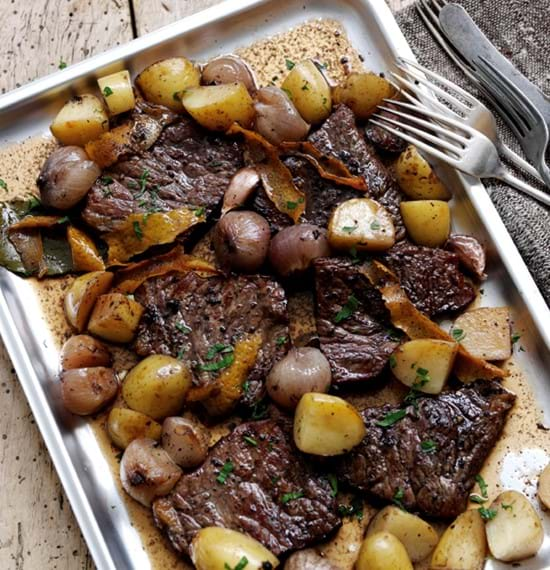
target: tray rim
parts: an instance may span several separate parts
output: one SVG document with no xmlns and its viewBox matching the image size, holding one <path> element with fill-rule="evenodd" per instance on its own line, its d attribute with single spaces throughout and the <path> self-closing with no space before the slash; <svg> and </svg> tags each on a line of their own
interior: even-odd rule
<svg viewBox="0 0 550 570">
<path fill-rule="evenodd" d="M 6 270 L 0 267 L 0 333 L 36 422 L 61 482 L 90 553 L 98 570 L 117 570 L 95 515 L 62 439 L 61 434 L 41 387 L 28 350 L 19 334 L 4 286 Z M 0 113 L 4 113 L 15 107 L 51 90 L 71 85 L 74 81 L 96 73 L 101 69 L 198 28 L 273 2 L 273 0 L 225 0 L 220 3 L 134 39 L 127 43 L 102 52 L 62 70 L 40 78 L 0 96 Z M 532 318 L 546 348 L 550 353 L 550 328 L 543 325 L 550 322 L 550 310 L 482 183 L 478 179 L 458 173 L 458 178 L 475 210 L 495 244 L 500 258 L 507 270 Z M 392 53 L 416 59 L 386 2 L 379 0 L 351 0 L 351 4 L 364 6 L 374 15 L 377 25 L 385 35 L 391 37 L 388 46 Z"/>
</svg>

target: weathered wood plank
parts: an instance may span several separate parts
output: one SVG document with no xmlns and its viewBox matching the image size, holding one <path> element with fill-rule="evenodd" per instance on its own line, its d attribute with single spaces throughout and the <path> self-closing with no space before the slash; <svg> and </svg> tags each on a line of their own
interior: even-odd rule
<svg viewBox="0 0 550 570">
<path fill-rule="evenodd" d="M 0 568 L 14 570 L 56 569 L 61 570 L 93 569 L 94 566 L 48 454 L 12 368 L 4 347 L 0 344 L 0 468 L 3 489 L 0 495 Z M 0 4 L 0 19 L 3 31 L 0 52 L 0 91 L 5 92 L 38 77 L 55 71 L 61 59 L 69 65 L 133 37 L 128 0 L 35 0 L 24 2 L 4 0 Z"/>
</svg>

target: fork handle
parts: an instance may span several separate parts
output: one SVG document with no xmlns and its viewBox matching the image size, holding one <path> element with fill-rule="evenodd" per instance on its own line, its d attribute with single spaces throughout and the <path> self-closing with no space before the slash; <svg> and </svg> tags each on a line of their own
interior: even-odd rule
<svg viewBox="0 0 550 570">
<path fill-rule="evenodd" d="M 545 183 L 541 176 L 534 166 L 533 166 L 503 143 L 500 140 L 498 144 L 498 149 L 502 155 L 512 163 L 532 176 L 542 183 Z"/>
<path fill-rule="evenodd" d="M 550 206 L 550 195 L 538 189 L 533 187 L 510 173 L 504 169 L 503 169 L 494 177 L 527 194 L 545 204 Z"/>
</svg>

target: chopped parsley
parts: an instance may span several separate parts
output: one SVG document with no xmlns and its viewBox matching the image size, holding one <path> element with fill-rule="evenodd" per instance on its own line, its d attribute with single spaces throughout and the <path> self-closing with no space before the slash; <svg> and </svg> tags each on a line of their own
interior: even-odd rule
<svg viewBox="0 0 550 570">
<path fill-rule="evenodd" d="M 513 505 L 511 504 L 506 504 L 502 503 L 501 506 L 504 510 L 513 510 Z"/>
<path fill-rule="evenodd" d="M 305 492 L 301 491 L 296 491 L 298 492 L 292 492 L 283 494 L 281 498 L 281 503 L 285 504 L 289 503 L 291 501 L 296 500 L 303 497 Z"/>
<path fill-rule="evenodd" d="M 370 225 L 370 229 L 374 231 L 379 230 L 381 227 L 380 223 L 376 220 L 374 220 Z"/>
<path fill-rule="evenodd" d="M 67 67 L 67 63 L 64 61 L 62 57 L 61 57 L 57 68 L 61 70 L 66 68 Z"/>
<path fill-rule="evenodd" d="M 231 345 L 216 343 L 208 349 L 206 356 L 206 360 L 211 360 L 218 354 L 230 353 L 234 351 L 234 349 Z"/>
<path fill-rule="evenodd" d="M 404 418 L 407 413 L 406 409 L 400 409 L 393 412 L 390 412 L 385 415 L 384 418 L 376 423 L 377 426 L 382 427 L 389 427 L 393 425 Z"/>
<path fill-rule="evenodd" d="M 406 510 L 404 506 L 402 501 L 404 497 L 404 490 L 400 487 L 398 487 L 394 494 L 392 498 L 392 502 L 397 505 L 400 509 L 405 510 Z"/>
<path fill-rule="evenodd" d="M 348 516 L 348 517 L 355 516 L 360 522 L 363 518 L 363 505 L 359 497 L 355 497 L 352 501 L 350 505 L 340 504 L 337 506 L 338 513 L 341 517 Z"/>
<path fill-rule="evenodd" d="M 32 211 L 33 210 L 42 206 L 40 199 L 35 196 L 31 196 L 28 201 L 27 206 L 27 213 Z"/>
<path fill-rule="evenodd" d="M 100 182 L 104 185 L 108 185 L 112 184 L 114 180 L 113 179 L 111 176 L 103 176 L 100 178 Z"/>
<path fill-rule="evenodd" d="M 8 186 L 6 182 L 2 179 L 0 179 L 0 188 L 2 188 L 4 190 L 8 190 Z"/>
<path fill-rule="evenodd" d="M 350 234 L 356 230 L 357 229 L 357 225 L 353 226 L 346 226 L 342 227 L 342 231 L 346 233 Z"/>
<path fill-rule="evenodd" d="M 113 94 L 113 90 L 108 86 L 105 86 L 103 90 L 103 93 L 104 97 L 108 97 Z"/>
<path fill-rule="evenodd" d="M 139 185 L 140 193 L 141 193 L 145 192 L 147 185 L 147 180 L 149 176 L 150 173 L 148 169 L 144 169 L 139 179 Z"/>
<path fill-rule="evenodd" d="M 140 224 L 139 221 L 135 221 L 134 220 L 133 225 L 134 232 L 137 238 L 141 241 L 143 238 L 143 232 Z"/>
<path fill-rule="evenodd" d="M 390 339 L 391 340 L 396 341 L 400 341 L 402 337 L 403 333 L 399 330 L 394 328 L 389 328 L 386 332 L 386 333 Z"/>
<path fill-rule="evenodd" d="M 334 474 L 330 474 L 328 475 L 328 479 L 331 489 L 331 495 L 332 497 L 336 497 L 338 493 L 338 481 L 335 475 Z"/>
<path fill-rule="evenodd" d="M 291 60 L 289 59 L 285 59 L 285 63 L 287 70 L 291 70 L 295 67 L 295 63 Z"/>
<path fill-rule="evenodd" d="M 251 381 L 247 380 L 242 384 L 242 389 L 243 393 L 247 394 L 249 392 L 250 386 L 250 382 Z"/>
<path fill-rule="evenodd" d="M 196 208 L 193 212 L 196 217 L 200 217 L 204 214 L 205 210 L 205 208 L 203 207 L 198 207 L 200 208 Z"/>
<path fill-rule="evenodd" d="M 266 400 L 262 400 L 253 405 L 251 416 L 250 415 L 251 419 L 256 420 L 260 420 L 265 418 L 268 414 L 268 405 Z"/>
<path fill-rule="evenodd" d="M 208 372 L 220 370 L 229 366 L 234 362 L 235 358 L 234 354 L 230 353 L 225 355 L 221 360 L 204 364 L 198 366 L 199 370 Z"/>
<path fill-rule="evenodd" d="M 478 504 L 483 504 L 488 500 L 476 494 L 472 494 L 469 498 L 470 502 Z"/>
<path fill-rule="evenodd" d="M 512 344 L 516 344 L 520 339 L 521 338 L 521 334 L 516 332 L 512 334 L 511 338 Z"/>
<path fill-rule="evenodd" d="M 185 348 L 181 347 L 183 348 L 180 348 L 176 356 L 177 359 L 181 361 L 181 359 L 182 361 L 184 356 L 185 350 Z"/>
<path fill-rule="evenodd" d="M 476 482 L 479 486 L 481 492 L 481 496 L 486 499 L 488 498 L 488 485 L 480 474 L 479 474 L 475 476 L 475 480 Z"/>
<path fill-rule="evenodd" d="M 228 562 L 224 563 L 224 570 L 244 570 L 248 564 L 248 559 L 244 555 L 233 568 L 227 563 Z"/>
<path fill-rule="evenodd" d="M 353 313 L 358 309 L 359 303 L 358 299 L 354 295 L 350 295 L 346 303 L 340 310 L 333 319 L 335 323 L 339 323 L 351 317 Z"/>
<path fill-rule="evenodd" d="M 293 210 L 297 207 L 298 203 L 298 202 L 291 201 L 287 201 L 286 204 L 286 205 L 289 210 Z"/>
<path fill-rule="evenodd" d="M 258 444 L 257 440 L 250 436 L 246 435 L 244 435 L 243 438 L 245 442 L 254 447 L 257 447 L 258 445 Z"/>
<path fill-rule="evenodd" d="M 423 452 L 427 453 L 431 453 L 436 451 L 437 449 L 437 444 L 432 440 L 426 440 L 421 442 L 421 448 Z"/>
<path fill-rule="evenodd" d="M 456 329 L 452 328 L 451 335 L 456 342 L 460 342 L 464 339 L 466 335 L 463 330 L 458 328 Z"/>
<path fill-rule="evenodd" d="M 397 362 L 396 358 L 394 354 L 391 354 L 389 358 L 389 364 L 392 369 L 396 367 Z"/>
<path fill-rule="evenodd" d="M 229 475 L 234 469 L 234 465 L 231 460 L 227 460 L 224 464 L 215 480 L 220 484 L 224 485 Z"/>
<path fill-rule="evenodd" d="M 288 339 L 288 337 L 286 336 L 278 336 L 276 340 L 276 344 L 277 346 L 281 346 L 287 343 Z"/>
<path fill-rule="evenodd" d="M 416 371 L 418 380 L 412 387 L 417 389 L 424 386 L 426 384 L 431 380 L 431 378 L 428 370 L 421 367 L 418 367 Z"/>
<path fill-rule="evenodd" d="M 188 334 L 193 331 L 192 330 L 191 328 L 186 326 L 183 322 L 179 322 L 175 324 L 175 327 L 176 329 L 184 334 Z"/>
<path fill-rule="evenodd" d="M 62 224 L 67 223 L 71 220 L 70 219 L 68 216 L 64 216 L 57 220 L 56 224 Z"/>
<path fill-rule="evenodd" d="M 497 510 L 488 508 L 482 507 L 481 506 L 478 510 L 482 519 L 487 520 L 485 521 L 491 520 L 495 518 L 497 514 Z"/>
</svg>

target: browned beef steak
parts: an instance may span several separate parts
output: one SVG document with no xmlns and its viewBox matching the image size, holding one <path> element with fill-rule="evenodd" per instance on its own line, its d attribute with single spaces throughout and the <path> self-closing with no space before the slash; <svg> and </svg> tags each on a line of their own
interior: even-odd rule
<svg viewBox="0 0 550 570">
<path fill-rule="evenodd" d="M 317 325 L 322 350 L 331 365 L 333 382 L 341 383 L 367 380 L 380 374 L 384 368 L 390 355 L 400 342 L 393 337 L 389 316 L 379 293 L 361 271 L 361 267 L 349 259 L 337 258 L 323 258 L 315 261 L 315 274 Z"/>
<path fill-rule="evenodd" d="M 369 189 L 365 195 L 375 199 L 385 206 L 393 218 L 398 240 L 406 234 L 400 212 L 400 203 L 401 199 L 398 185 L 391 174 L 378 157 L 374 148 L 369 144 L 356 126 L 354 114 L 346 105 L 340 105 L 324 123 L 319 129 L 310 135 L 309 140 L 322 152 L 326 154 L 332 154 L 344 162 L 352 174 L 364 176 Z"/>
<path fill-rule="evenodd" d="M 261 347 L 254 366 L 249 375 L 249 398 L 255 399 L 261 390 L 265 376 L 275 361 L 283 355 L 286 350 L 288 334 L 287 304 L 284 291 L 276 282 L 258 275 L 250 276 L 243 275 L 226 278 L 219 277 L 203 278 L 192 272 L 183 275 L 177 274 L 149 279 L 136 292 L 136 299 L 145 306 L 145 311 L 140 323 L 135 344 L 136 351 L 139 355 L 166 354 L 185 359 L 193 364 L 193 381 L 195 387 L 205 387 L 214 384 L 219 371 L 202 369 L 224 359 L 237 341 L 255 333 L 261 334 Z"/>
<path fill-rule="evenodd" d="M 190 118 L 184 117 L 179 121 L 166 127 L 154 145 L 148 150 L 120 161 L 105 171 L 103 176 L 94 185 L 88 195 L 83 217 L 88 224 L 101 231 L 111 231 L 131 213 L 166 211 L 184 207 L 206 208 L 207 214 L 220 202 L 232 176 L 243 164 L 242 151 L 237 141 L 205 130 Z M 112 183 L 105 184 L 110 178 Z"/>
<path fill-rule="evenodd" d="M 306 546 L 321 539 L 340 525 L 330 487 L 326 479 L 314 470 L 306 458 L 291 444 L 291 432 L 272 420 L 242 424 L 213 447 L 205 463 L 192 473 L 184 474 L 172 492 L 154 503 L 153 510 L 157 525 L 166 532 L 173 546 L 178 552 L 187 553 L 192 538 L 199 529 L 208 526 L 219 526 L 245 532 L 262 543 L 276 555 Z"/>
<path fill-rule="evenodd" d="M 397 274 L 404 289 L 411 300 L 418 309 L 431 316 L 450 311 L 461 310 L 475 299 L 475 292 L 473 287 L 469 282 L 465 281 L 463 273 L 459 270 L 459 259 L 457 255 L 444 250 L 417 246 L 407 242 L 400 242 L 388 251 L 384 258 L 385 263 Z"/>
<path fill-rule="evenodd" d="M 388 427 L 380 427 L 379 422 L 397 409 L 389 405 L 364 410 L 362 414 L 368 432 L 361 444 L 341 460 L 338 473 L 344 480 L 357 489 L 372 493 L 390 502 L 398 494 L 407 509 L 442 518 L 454 517 L 464 510 L 469 492 L 474 483 L 474 478 L 501 433 L 507 414 L 513 405 L 515 396 L 505 390 L 496 382 L 478 381 L 455 392 L 447 392 L 435 397 L 418 397 L 416 406 L 410 406 L 405 417 Z"/>
</svg>

